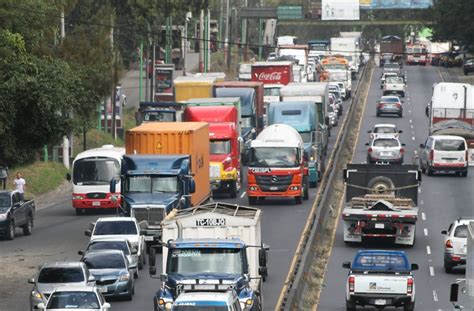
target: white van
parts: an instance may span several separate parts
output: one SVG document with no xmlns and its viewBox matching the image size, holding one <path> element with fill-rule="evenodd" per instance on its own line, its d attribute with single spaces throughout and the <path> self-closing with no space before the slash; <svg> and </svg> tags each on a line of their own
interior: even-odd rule
<svg viewBox="0 0 474 311">
<path fill-rule="evenodd" d="M 468 151 L 467 144 L 464 138 L 459 136 L 441 135 L 434 135 L 428 137 L 425 144 L 421 144 L 420 163 L 421 170 L 431 176 L 436 172 L 455 172 L 461 176 L 466 177 L 468 173 Z"/>
</svg>

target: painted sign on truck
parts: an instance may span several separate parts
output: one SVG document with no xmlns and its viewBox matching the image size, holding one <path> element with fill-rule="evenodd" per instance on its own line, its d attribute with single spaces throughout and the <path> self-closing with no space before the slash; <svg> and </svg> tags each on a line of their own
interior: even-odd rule
<svg viewBox="0 0 474 311">
<path fill-rule="evenodd" d="M 285 61 L 281 62 L 257 62 L 252 64 L 251 75 L 251 81 L 262 82 L 265 84 L 281 84 L 285 85 L 293 81 L 293 71 L 292 67 L 294 62 L 288 62 Z"/>
</svg>

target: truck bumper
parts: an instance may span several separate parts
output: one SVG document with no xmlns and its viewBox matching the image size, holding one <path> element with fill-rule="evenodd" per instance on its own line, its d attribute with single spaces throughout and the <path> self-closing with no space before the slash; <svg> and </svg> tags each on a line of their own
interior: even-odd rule
<svg viewBox="0 0 474 311">
<path fill-rule="evenodd" d="M 247 191 L 247 195 L 250 197 L 296 197 L 301 196 L 303 195 L 302 186 L 303 185 L 290 185 L 287 190 L 288 191 L 261 191 L 259 186 L 257 185 L 252 184 L 248 186 Z"/>
<path fill-rule="evenodd" d="M 412 296 L 402 295 L 373 294 L 355 294 L 350 296 L 349 301 L 357 305 L 368 306 L 366 305 L 373 306 L 394 306 L 398 307 L 408 305 L 412 303 Z"/>
<path fill-rule="evenodd" d="M 368 239 L 379 238 L 381 239 L 388 238 L 394 239 L 394 244 L 407 245 L 414 245 L 416 223 L 395 223 L 379 221 L 373 222 L 374 221 L 368 222 L 344 219 L 344 242 L 353 242 L 358 243 L 362 242 L 363 238 L 370 238 Z"/>
</svg>

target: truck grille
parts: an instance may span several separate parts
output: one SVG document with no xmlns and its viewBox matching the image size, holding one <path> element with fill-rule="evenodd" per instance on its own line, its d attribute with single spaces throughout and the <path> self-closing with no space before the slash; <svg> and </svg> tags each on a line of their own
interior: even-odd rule
<svg viewBox="0 0 474 311">
<path fill-rule="evenodd" d="M 271 192 L 281 192 L 287 190 L 292 181 L 293 177 L 292 175 L 256 175 L 256 181 L 258 185 L 262 191 Z"/>
<path fill-rule="evenodd" d="M 213 179 L 221 177 L 220 176 L 220 165 L 216 164 L 211 164 L 210 167 L 210 178 L 214 178 Z"/>
<path fill-rule="evenodd" d="M 106 197 L 106 193 L 95 192 L 93 193 L 87 193 L 86 196 L 88 199 L 105 199 Z"/>
<path fill-rule="evenodd" d="M 96 281 L 96 285 L 102 286 L 114 284 L 116 281 L 116 279 L 111 279 L 113 280 L 98 280 Z"/>
<path fill-rule="evenodd" d="M 137 222 L 146 221 L 150 224 L 155 225 L 159 225 L 164 218 L 166 213 L 164 208 L 162 207 L 133 207 L 133 213 L 134 217 L 137 219 Z"/>
</svg>

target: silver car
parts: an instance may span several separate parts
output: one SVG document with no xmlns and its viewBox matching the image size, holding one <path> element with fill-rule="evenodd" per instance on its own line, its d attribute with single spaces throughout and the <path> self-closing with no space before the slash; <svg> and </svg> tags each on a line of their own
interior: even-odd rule
<svg viewBox="0 0 474 311">
<path fill-rule="evenodd" d="M 447 273 L 451 273 L 454 267 L 466 264 L 467 244 L 468 228 L 469 222 L 474 221 L 474 217 L 469 219 L 458 219 L 449 225 L 448 230 L 441 231 L 441 234 L 445 236 L 444 239 L 444 268 Z"/>
<path fill-rule="evenodd" d="M 109 303 L 107 303 L 96 286 L 63 286 L 55 289 L 49 298 L 47 303 L 39 303 L 38 308 L 42 310 L 69 310 L 73 309 L 78 310 L 103 311 L 108 311 L 111 307 Z"/>
<path fill-rule="evenodd" d="M 365 144 L 369 147 L 367 153 L 367 163 L 390 163 L 403 164 L 404 160 L 404 148 L 405 144 L 400 143 L 399 139 L 391 134 L 387 134 L 383 135 L 380 135 L 369 143 Z"/>
<path fill-rule="evenodd" d="M 52 292 L 59 286 L 66 286 L 74 285 L 78 286 L 95 285 L 95 278 L 90 273 L 85 264 L 81 262 L 53 262 L 44 264 L 40 269 L 36 277 L 28 280 L 29 283 L 34 284 L 34 286 L 30 294 L 30 310 L 38 309 L 38 303 L 46 303 L 46 302 Z"/>
<path fill-rule="evenodd" d="M 403 115 L 403 108 L 402 103 L 403 103 L 398 96 L 382 96 L 380 100 L 377 102 L 376 111 L 376 116 L 378 117 L 383 114 L 393 114 L 397 115 L 400 117 L 404 116 Z"/>
</svg>

